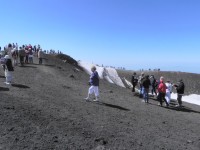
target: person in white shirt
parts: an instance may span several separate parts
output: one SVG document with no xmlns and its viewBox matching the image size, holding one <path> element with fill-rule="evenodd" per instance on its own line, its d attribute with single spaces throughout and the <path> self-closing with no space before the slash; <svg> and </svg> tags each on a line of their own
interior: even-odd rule
<svg viewBox="0 0 200 150">
<path fill-rule="evenodd" d="M 168 79 L 166 83 L 165 82 L 167 89 L 166 87 L 166 92 L 165 99 L 167 100 L 168 104 L 170 104 L 171 98 L 172 89 L 172 85 L 170 81 Z"/>
</svg>

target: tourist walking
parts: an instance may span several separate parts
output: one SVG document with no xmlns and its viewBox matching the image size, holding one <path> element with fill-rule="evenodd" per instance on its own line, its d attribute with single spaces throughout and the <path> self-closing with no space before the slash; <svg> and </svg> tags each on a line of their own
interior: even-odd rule
<svg viewBox="0 0 200 150">
<path fill-rule="evenodd" d="M 166 92 L 166 86 L 164 82 L 164 77 L 161 76 L 160 78 L 160 82 L 158 86 L 158 93 L 157 100 L 161 103 L 159 104 L 162 108 L 162 101 L 164 100 L 166 104 L 167 108 L 169 105 L 166 100 L 165 98 Z"/>
<path fill-rule="evenodd" d="M 11 84 L 12 80 L 13 76 L 12 78 L 12 73 L 14 70 L 11 59 L 9 55 L 5 55 L 4 59 L 5 57 L 5 72 L 6 82 L 4 83 L 9 84 Z"/>
<path fill-rule="evenodd" d="M 94 65 L 91 69 L 92 73 L 90 77 L 90 78 L 89 82 L 90 86 L 88 90 L 88 96 L 84 99 L 87 101 L 89 101 L 91 98 L 91 96 L 94 92 L 95 98 L 94 102 L 95 101 L 99 101 L 99 76 L 97 70 L 96 72 L 96 68 Z"/>
</svg>

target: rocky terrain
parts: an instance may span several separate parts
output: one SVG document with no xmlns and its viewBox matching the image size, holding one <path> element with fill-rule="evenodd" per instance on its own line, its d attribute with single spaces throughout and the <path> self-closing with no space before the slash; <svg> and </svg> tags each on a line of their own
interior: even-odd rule
<svg viewBox="0 0 200 150">
<path fill-rule="evenodd" d="M 109 83 L 103 80 L 100 81 L 100 98 L 101 102 L 86 102 L 83 98 L 87 95 L 89 75 L 82 71 L 72 59 L 65 61 L 66 57 L 61 60 L 54 56 L 48 56 L 43 65 L 38 65 L 38 60 L 35 58 L 35 64 L 28 64 L 23 67 L 17 66 L 14 72 L 14 83 L 9 86 L 2 83 L 5 81 L 3 69 L 0 70 L 0 129 L 0 149 L 5 150 L 47 150 L 51 149 L 58 150 L 108 150 L 153 149 L 151 150 L 161 149 L 184 150 L 182 149 L 200 150 L 200 106 L 185 103 L 183 108 L 179 109 L 174 106 L 176 102 L 174 100 L 169 108 L 158 106 L 156 100 L 152 97 L 149 104 L 142 103 L 142 100 L 132 94 L 130 90 Z M 182 77 L 186 83 L 188 93 L 193 92 L 199 94 L 199 87 L 196 91 L 196 84 L 190 87 L 184 77 L 187 77 L 189 83 L 193 83 L 198 82 L 199 76 L 195 74 L 186 74 Z M 129 78 L 130 74 L 119 72 L 120 76 L 125 76 Z M 178 77 L 173 80 L 180 78 Z"/>
</svg>

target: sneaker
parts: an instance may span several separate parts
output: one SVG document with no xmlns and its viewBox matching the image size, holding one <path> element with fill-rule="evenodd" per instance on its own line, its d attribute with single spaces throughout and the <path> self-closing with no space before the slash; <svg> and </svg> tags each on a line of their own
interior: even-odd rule
<svg viewBox="0 0 200 150">
<path fill-rule="evenodd" d="M 85 99 L 83 100 L 90 101 L 90 98 L 86 97 L 87 98 L 83 98 Z"/>
<path fill-rule="evenodd" d="M 99 99 L 95 99 L 92 101 L 96 102 L 99 102 Z"/>
</svg>

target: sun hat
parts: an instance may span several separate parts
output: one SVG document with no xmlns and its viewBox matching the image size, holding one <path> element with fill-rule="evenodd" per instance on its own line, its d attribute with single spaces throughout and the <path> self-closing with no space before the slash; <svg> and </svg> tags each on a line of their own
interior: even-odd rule
<svg viewBox="0 0 200 150">
<path fill-rule="evenodd" d="M 5 58 L 6 59 L 10 59 L 10 56 L 9 55 L 5 55 L 4 59 Z"/>
</svg>

